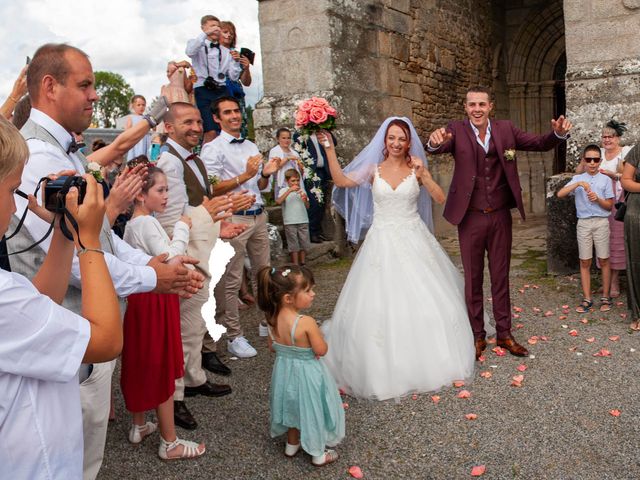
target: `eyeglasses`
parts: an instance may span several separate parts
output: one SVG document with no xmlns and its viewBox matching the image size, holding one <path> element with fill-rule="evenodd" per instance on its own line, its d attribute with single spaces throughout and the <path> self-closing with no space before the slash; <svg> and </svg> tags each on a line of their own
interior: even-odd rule
<svg viewBox="0 0 640 480">
<path fill-rule="evenodd" d="M 584 161 L 587 163 L 599 163 L 601 160 L 601 158 L 599 157 L 584 157 Z"/>
</svg>

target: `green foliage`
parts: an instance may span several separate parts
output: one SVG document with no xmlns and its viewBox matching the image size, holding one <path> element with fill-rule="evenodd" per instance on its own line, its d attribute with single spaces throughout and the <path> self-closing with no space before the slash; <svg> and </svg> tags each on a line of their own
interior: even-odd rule
<svg viewBox="0 0 640 480">
<path fill-rule="evenodd" d="M 129 107 L 130 99 L 135 94 L 131 87 L 120 74 L 104 71 L 97 71 L 95 74 L 95 81 L 96 89 L 99 99 L 96 103 L 94 115 L 94 123 L 100 127 L 111 128 L 115 127 L 115 120 L 129 113 Z"/>
<path fill-rule="evenodd" d="M 251 141 L 255 141 L 255 133 L 253 117 L 253 113 L 254 109 L 251 105 L 247 105 L 245 109 L 246 114 L 247 118 L 247 128 L 248 132 L 247 136 Z"/>
</svg>

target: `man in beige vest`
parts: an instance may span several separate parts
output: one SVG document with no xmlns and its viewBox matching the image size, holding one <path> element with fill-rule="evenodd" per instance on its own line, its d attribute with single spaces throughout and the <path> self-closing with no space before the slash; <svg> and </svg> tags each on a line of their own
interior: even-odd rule
<svg viewBox="0 0 640 480">
<path fill-rule="evenodd" d="M 174 396 L 174 409 L 175 423 L 183 428 L 194 429 L 198 425 L 183 401 L 185 396 L 203 395 L 216 397 L 231 394 L 231 388 L 227 385 L 209 382 L 203 369 L 201 351 L 207 330 L 201 311 L 202 306 L 207 300 L 210 277 L 208 261 L 217 238 L 234 238 L 244 230 L 244 226 L 221 221 L 229 217 L 237 200 L 225 195 L 213 198 L 212 191 L 204 165 L 191 151 L 199 142 L 202 134 L 202 122 L 199 110 L 189 103 L 176 102 L 172 104 L 164 120 L 169 139 L 167 143 L 169 150 L 161 155 L 157 164 L 167 175 L 169 198 L 165 212 L 156 216 L 171 237 L 173 228 L 183 213 L 191 217 L 192 225 L 187 253 L 201 261 L 197 267 L 205 276 L 205 287 L 193 297 L 180 301 L 181 330 L 185 367 L 185 376 L 177 381 Z M 207 346 L 215 351 L 215 342 L 210 341 Z M 247 198 L 243 202 L 248 204 L 253 199 Z M 224 299 L 216 297 L 216 304 Z"/>
</svg>

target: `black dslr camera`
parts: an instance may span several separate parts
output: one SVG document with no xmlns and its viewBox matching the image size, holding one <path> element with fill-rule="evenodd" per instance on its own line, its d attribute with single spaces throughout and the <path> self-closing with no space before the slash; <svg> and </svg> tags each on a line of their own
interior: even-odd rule
<svg viewBox="0 0 640 480">
<path fill-rule="evenodd" d="M 54 180 L 50 180 L 45 184 L 44 201 L 44 205 L 46 209 L 52 212 L 61 212 L 64 210 L 66 195 L 71 187 L 76 187 L 78 190 L 78 204 L 82 204 L 86 191 L 87 182 L 82 176 L 62 176 Z"/>
<path fill-rule="evenodd" d="M 213 78 L 214 77 L 208 76 L 205 79 L 203 84 L 205 88 L 211 91 L 218 91 L 225 87 L 223 87 L 217 84 Z M 223 74 L 223 78 L 224 80 L 224 76 Z"/>
</svg>

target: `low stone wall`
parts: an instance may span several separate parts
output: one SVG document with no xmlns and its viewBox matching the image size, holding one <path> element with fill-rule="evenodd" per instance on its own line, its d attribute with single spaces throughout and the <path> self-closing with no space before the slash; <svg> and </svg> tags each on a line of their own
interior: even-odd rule
<svg viewBox="0 0 640 480">
<path fill-rule="evenodd" d="M 563 173 L 549 177 L 547 184 L 546 196 L 547 218 L 547 269 L 549 274 L 564 275 L 579 271 L 579 264 L 578 247 L 576 237 L 576 227 L 577 221 L 574 197 L 557 198 L 557 193 L 575 175 L 571 173 Z"/>
</svg>

